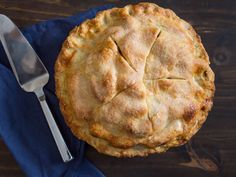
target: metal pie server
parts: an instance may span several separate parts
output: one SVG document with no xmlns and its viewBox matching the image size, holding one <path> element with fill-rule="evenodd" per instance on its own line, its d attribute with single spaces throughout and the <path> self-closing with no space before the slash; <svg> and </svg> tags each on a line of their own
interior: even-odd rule
<svg viewBox="0 0 236 177">
<path fill-rule="evenodd" d="M 48 72 L 38 56 L 18 28 L 9 18 L 4 15 L 0 14 L 0 39 L 2 43 L 12 69 L 17 80 L 22 89 L 28 92 L 33 92 L 36 94 L 44 113 L 50 129 L 62 158 L 64 162 L 67 162 L 73 159 L 73 158 L 59 130 L 51 112 L 47 104 L 45 99 L 45 95 L 42 88 L 49 80 L 49 76 Z"/>
</svg>

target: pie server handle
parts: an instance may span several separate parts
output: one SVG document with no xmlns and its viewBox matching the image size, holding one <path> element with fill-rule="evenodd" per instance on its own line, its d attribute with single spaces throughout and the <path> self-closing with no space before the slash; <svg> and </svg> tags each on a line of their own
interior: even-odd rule
<svg viewBox="0 0 236 177">
<path fill-rule="evenodd" d="M 49 108 L 45 98 L 45 95 L 42 88 L 35 90 L 35 94 L 36 94 L 41 106 L 45 116 L 48 124 L 53 136 L 59 151 L 64 162 L 72 161 L 73 157 L 70 152 L 61 134 L 57 125 Z"/>
</svg>

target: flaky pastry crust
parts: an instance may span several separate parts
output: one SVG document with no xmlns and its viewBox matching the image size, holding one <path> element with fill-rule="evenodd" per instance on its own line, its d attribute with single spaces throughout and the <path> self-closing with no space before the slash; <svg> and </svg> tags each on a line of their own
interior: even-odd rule
<svg viewBox="0 0 236 177">
<path fill-rule="evenodd" d="M 72 30 L 64 43 L 55 65 L 56 94 L 59 100 L 61 110 L 68 125 L 76 136 L 94 147 L 100 152 L 113 156 L 122 157 L 144 156 L 150 153 L 156 153 L 165 152 L 168 148 L 181 145 L 187 141 L 197 132 L 204 122 L 211 107 L 215 88 L 214 83 L 214 74 L 209 65 L 209 59 L 199 37 L 189 23 L 181 19 L 171 10 L 162 8 L 155 4 L 149 3 L 141 3 L 136 5 L 128 5 L 123 8 L 115 8 L 100 12 L 94 19 L 88 20 Z"/>
</svg>

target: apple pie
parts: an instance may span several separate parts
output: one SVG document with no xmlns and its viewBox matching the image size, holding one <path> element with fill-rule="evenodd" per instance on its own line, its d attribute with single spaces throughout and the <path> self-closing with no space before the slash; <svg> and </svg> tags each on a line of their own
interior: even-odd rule
<svg viewBox="0 0 236 177">
<path fill-rule="evenodd" d="M 128 5 L 122 8 L 114 8 L 100 12 L 95 18 L 86 21 L 72 30 L 64 43 L 55 65 L 56 94 L 60 103 L 60 108 L 67 124 L 75 136 L 91 145 L 100 152 L 113 156 L 122 157 L 144 156 L 150 153 L 158 153 L 166 151 L 168 148 L 184 144 L 198 131 L 204 122 L 211 108 L 215 88 L 214 83 L 214 74 L 209 65 L 209 58 L 198 36 L 190 24 L 181 19 L 171 10 L 162 8 L 152 3 L 140 3 L 136 5 Z"/>
</svg>

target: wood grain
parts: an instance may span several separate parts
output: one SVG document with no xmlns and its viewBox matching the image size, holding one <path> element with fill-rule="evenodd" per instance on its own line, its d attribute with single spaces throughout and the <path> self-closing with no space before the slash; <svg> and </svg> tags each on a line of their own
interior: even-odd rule
<svg viewBox="0 0 236 177">
<path fill-rule="evenodd" d="M 188 145 L 173 149 L 163 154 L 151 155 L 145 158 L 119 159 L 100 154 L 90 147 L 87 148 L 86 156 L 108 177 L 155 177 L 159 176 L 164 177 L 236 177 L 236 75 L 236 0 L 177 0 L 170 0 L 162 1 L 154 0 L 150 2 L 155 2 L 160 5 L 174 10 L 180 17 L 191 23 L 200 35 L 210 57 L 211 62 L 211 66 L 216 74 L 216 91 L 214 101 L 214 106 L 205 124 L 199 132 Z M 135 0 L 124 1 L 114 0 L 88 0 L 84 1 L 72 0 L 62 1 L 64 0 L 26 0 L 22 1 L 14 0 L 0 0 L 0 13 L 4 13 L 14 20 L 21 27 L 33 24 L 45 20 L 61 17 L 66 17 L 100 5 L 109 4 L 114 4 L 118 6 L 122 6 L 126 4 L 140 2 Z M 22 177 L 24 176 L 4 144 L 0 140 L 0 177 Z"/>
<path fill-rule="evenodd" d="M 0 141 L 0 177 L 23 177 L 24 175 L 20 168 L 18 166 L 13 157 L 10 153 L 9 151 L 3 142 L 4 141 Z"/>
</svg>

